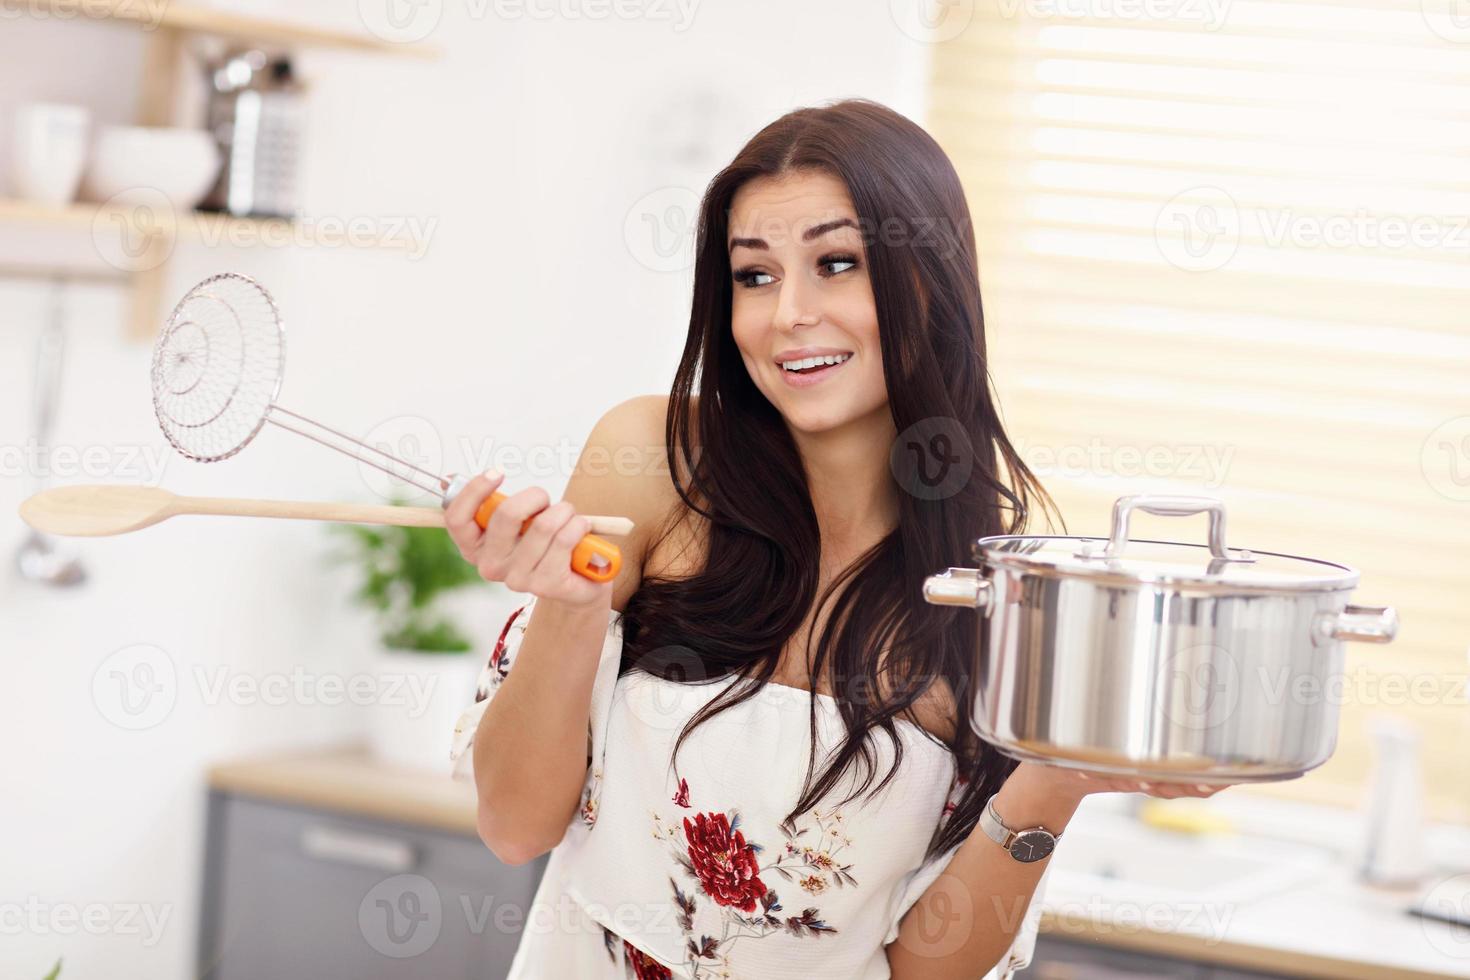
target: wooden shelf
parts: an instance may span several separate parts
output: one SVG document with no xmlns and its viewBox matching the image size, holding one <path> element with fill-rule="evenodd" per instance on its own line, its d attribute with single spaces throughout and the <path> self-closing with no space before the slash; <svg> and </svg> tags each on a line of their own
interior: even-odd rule
<svg viewBox="0 0 1470 980">
<path fill-rule="evenodd" d="M 0 7 L 16 10 L 43 10 L 58 18 L 82 16 L 94 20 L 110 20 L 151 29 L 163 29 L 294 48 L 305 47 L 340 49 L 432 59 L 439 56 L 438 48 L 421 43 L 398 43 L 360 33 L 338 30 L 285 20 L 257 17 L 165 0 L 0 0 Z"/>
<path fill-rule="evenodd" d="M 144 126 L 167 126 L 177 121 L 173 117 L 187 37 L 205 35 L 284 49 L 321 48 L 431 59 L 439 56 L 438 48 L 420 43 L 397 43 L 366 34 L 206 8 L 175 0 L 0 0 L 0 9 L 41 19 L 111 21 L 141 29 L 147 38 L 136 122 Z M 163 320 L 166 261 L 173 245 L 179 242 L 342 245 L 357 246 L 358 242 L 316 235 L 313 228 L 282 219 L 256 219 L 193 211 L 183 214 L 155 214 L 145 232 L 146 248 L 156 249 L 157 261 L 140 261 L 136 271 L 117 269 L 116 274 L 129 279 L 132 296 L 128 327 L 130 339 L 149 343 Z M 0 221 L 56 227 L 87 228 L 95 235 L 104 234 L 103 226 L 126 227 L 133 215 L 125 208 L 82 204 L 54 207 L 0 198 Z M 0 275 L 99 277 L 97 270 L 46 268 L 21 264 L 0 269 Z M 399 248 L 409 244 L 380 237 L 368 247 Z M 111 220 L 112 215 L 123 220 L 120 226 Z"/>
<path fill-rule="evenodd" d="M 149 228 L 137 230 L 154 239 L 151 247 L 166 249 L 157 262 L 140 261 L 139 269 L 114 268 L 111 272 L 78 264 L 75 268 L 7 263 L 0 263 L 0 276 L 33 278 L 130 279 L 134 293 L 127 336 L 139 342 L 151 342 L 163 320 L 163 271 L 173 246 L 183 242 L 248 247 L 261 243 L 279 246 L 360 247 L 405 250 L 415 245 L 406 239 L 380 239 L 365 246 L 338 236 L 322 237 L 311 226 L 275 218 L 244 218 L 211 212 L 190 211 L 180 215 L 169 212 L 152 212 Z M 89 232 L 94 236 L 123 234 L 109 230 L 124 227 L 134 219 L 126 206 L 80 203 L 56 206 L 0 197 L 0 222 Z"/>
</svg>

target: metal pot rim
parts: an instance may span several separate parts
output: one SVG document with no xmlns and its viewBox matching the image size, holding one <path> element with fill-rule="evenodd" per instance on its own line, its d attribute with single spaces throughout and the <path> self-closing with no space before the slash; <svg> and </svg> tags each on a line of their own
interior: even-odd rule
<svg viewBox="0 0 1470 980">
<path fill-rule="evenodd" d="M 979 566 L 1001 567 L 1051 579 L 1070 579 L 1140 588 L 1162 586 L 1193 593 L 1224 594 L 1309 594 L 1349 592 L 1358 586 L 1360 573 L 1353 567 L 1325 560 L 1274 552 L 1254 551 L 1255 555 L 1311 562 L 1338 569 L 1340 573 L 1331 577 L 1300 578 L 1279 582 L 1240 583 L 1187 574 L 1129 572 L 1126 568 L 1126 559 L 1115 559 L 1093 567 L 1062 568 L 1021 553 L 995 550 L 995 546 L 1002 542 L 1025 541 L 1049 541 L 1108 542 L 1108 538 L 1071 535 L 993 535 L 978 539 L 972 545 L 972 557 Z M 1148 539 L 1132 539 L 1136 544 L 1161 544 L 1210 551 L 1206 545 Z"/>
</svg>

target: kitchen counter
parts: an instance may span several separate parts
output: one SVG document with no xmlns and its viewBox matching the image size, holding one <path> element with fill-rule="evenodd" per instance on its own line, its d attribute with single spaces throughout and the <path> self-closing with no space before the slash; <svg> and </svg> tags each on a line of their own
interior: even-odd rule
<svg viewBox="0 0 1470 980">
<path fill-rule="evenodd" d="M 1409 914 L 1406 908 L 1430 885 L 1451 876 L 1470 873 L 1470 829 L 1455 825 L 1429 824 L 1426 845 L 1434 871 L 1422 885 L 1394 888 L 1366 885 L 1355 878 L 1362 816 L 1354 810 L 1225 793 L 1206 802 L 1207 808 L 1234 821 L 1236 834 L 1265 837 L 1273 843 L 1325 855 L 1322 869 L 1282 888 L 1244 899 L 1214 898 L 1202 891 L 1197 909 L 1186 902 L 1161 902 L 1124 881 L 1108 882 L 1104 896 L 1093 879 L 1070 875 L 1066 836 L 1051 859 L 1054 865 L 1042 903 L 1041 932 L 1056 937 L 1278 975 L 1355 980 L 1415 980 L 1419 978 L 1470 977 L 1470 929 Z M 1076 840 L 1104 822 L 1116 826 L 1132 794 L 1102 794 L 1086 799 L 1067 830 Z M 1128 819 L 1141 854 L 1162 839 L 1191 840 L 1193 835 L 1149 827 Z M 1208 838 L 1233 835 L 1198 835 L 1202 847 Z"/>
<path fill-rule="evenodd" d="M 374 759 L 363 745 L 349 744 L 335 747 L 299 750 L 216 764 L 207 771 L 208 786 L 214 790 L 477 836 L 475 791 L 471 781 L 455 781 L 445 774 L 392 767 Z"/>
<path fill-rule="evenodd" d="M 1279 975 L 1354 980 L 1405 980 L 1470 976 L 1470 929 L 1409 915 L 1405 910 L 1420 888 L 1371 888 L 1355 881 L 1353 859 L 1361 817 L 1352 810 L 1225 793 L 1208 801 L 1208 806 L 1235 821 L 1237 830 L 1333 852 L 1331 863 L 1321 873 L 1277 891 L 1246 900 L 1216 901 L 1218 915 L 1180 916 L 1182 902 L 1161 902 L 1123 881 L 1110 882 L 1106 896 L 1088 885 L 1088 878 L 1068 874 L 1068 837 L 1060 844 L 1042 903 L 1041 932 L 1047 936 Z M 429 772 L 397 769 L 378 763 L 359 745 L 281 753 L 215 765 L 208 770 L 209 787 L 225 792 L 467 834 L 476 835 L 474 786 Z M 1131 798 L 1124 794 L 1101 794 L 1086 799 L 1067 831 L 1074 841 L 1105 821 L 1137 834 L 1139 853 L 1147 854 L 1152 834 L 1188 840 L 1189 836 L 1118 819 Z M 1470 828 L 1431 824 L 1427 841 L 1438 879 L 1470 868 Z"/>
</svg>

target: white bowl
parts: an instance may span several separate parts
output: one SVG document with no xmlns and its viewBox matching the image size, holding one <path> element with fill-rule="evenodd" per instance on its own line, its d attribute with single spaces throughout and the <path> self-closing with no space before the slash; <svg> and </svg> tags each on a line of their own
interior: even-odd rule
<svg viewBox="0 0 1470 980">
<path fill-rule="evenodd" d="M 123 204 L 153 204 L 162 196 L 179 212 L 192 210 L 213 186 L 222 162 L 219 147 L 209 133 L 199 129 L 107 126 L 99 129 L 85 183 L 88 195 L 93 201 Z"/>
</svg>

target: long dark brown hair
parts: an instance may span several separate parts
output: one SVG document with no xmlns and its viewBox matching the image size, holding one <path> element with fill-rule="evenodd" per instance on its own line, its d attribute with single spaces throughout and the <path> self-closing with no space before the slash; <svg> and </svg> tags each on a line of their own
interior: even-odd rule
<svg viewBox="0 0 1470 980">
<path fill-rule="evenodd" d="M 776 673 L 781 650 L 812 610 L 834 602 L 809 663 L 811 691 L 828 678 L 848 734 L 817 771 L 817 700 L 812 698 L 810 750 L 805 789 L 786 820 L 810 810 L 850 773 L 854 776 L 845 802 L 888 785 L 903 757 L 897 721 L 919 722 L 913 707 L 931 683 L 942 682 L 954 699 L 954 731 L 946 743 L 966 784 L 955 810 L 928 845 L 932 855 L 958 844 L 972 831 L 984 802 L 1017 765 L 973 735 L 971 677 L 977 612 L 925 603 L 920 587 L 926 575 L 972 563 L 970 547 L 977 537 L 1022 531 L 1034 500 L 1056 507 L 1008 441 L 990 393 L 976 250 L 969 211 L 957 174 L 943 150 L 919 125 L 875 101 L 851 99 L 794 110 L 762 129 L 708 185 L 699 211 L 692 307 L 687 341 L 673 383 L 664 437 L 675 485 L 685 505 L 708 522 L 708 543 L 703 569 L 687 578 L 647 577 L 623 609 L 623 671 L 640 670 L 681 683 L 740 677 L 689 719 L 676 742 L 673 758 L 696 725 L 756 694 Z M 898 436 L 889 463 L 900 492 L 898 525 L 818 593 L 820 533 L 800 454 L 780 414 L 752 382 L 733 339 L 727 215 L 737 189 L 751 179 L 823 171 L 844 182 L 860 224 L 876 310 L 889 407 Z M 873 740 L 880 730 L 893 744 L 892 764 L 880 774 Z M 1002 458 L 1011 486 L 997 472 Z"/>
</svg>

